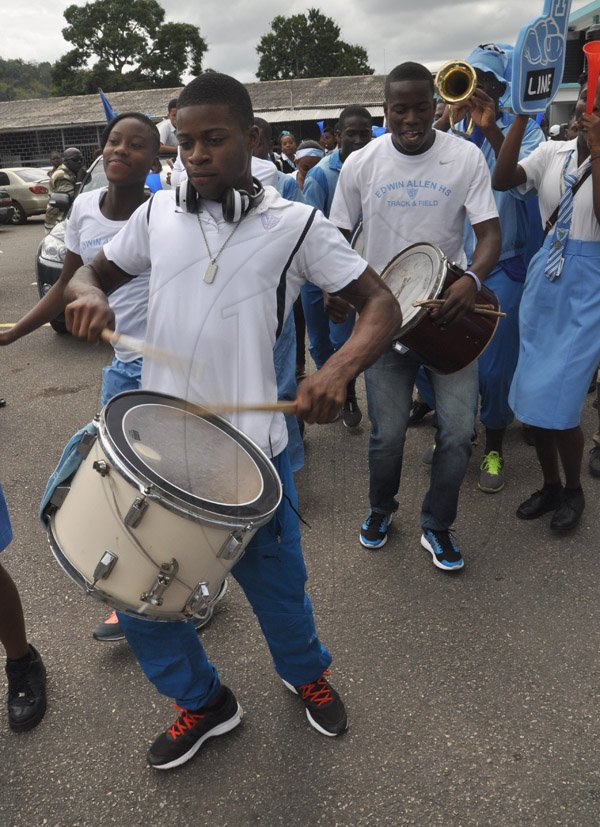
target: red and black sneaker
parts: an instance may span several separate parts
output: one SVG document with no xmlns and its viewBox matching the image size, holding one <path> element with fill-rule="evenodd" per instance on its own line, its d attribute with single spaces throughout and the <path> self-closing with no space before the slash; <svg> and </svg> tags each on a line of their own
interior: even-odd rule
<svg viewBox="0 0 600 827">
<path fill-rule="evenodd" d="M 321 733 L 327 736 L 334 737 L 342 733 L 348 728 L 347 715 L 342 701 L 339 695 L 326 679 L 331 675 L 328 668 L 321 676 L 314 681 L 301 685 L 295 686 L 282 679 L 286 687 L 291 691 L 300 696 L 306 709 L 306 714 L 310 724 Z"/>
<path fill-rule="evenodd" d="M 175 723 L 157 738 L 148 751 L 147 758 L 149 764 L 158 769 L 170 769 L 178 767 L 192 759 L 204 742 L 209 738 L 225 734 L 240 724 L 243 712 L 234 695 L 228 687 L 222 686 L 216 705 L 205 706 L 197 710 L 187 710 L 175 705 L 179 715 Z"/>
</svg>

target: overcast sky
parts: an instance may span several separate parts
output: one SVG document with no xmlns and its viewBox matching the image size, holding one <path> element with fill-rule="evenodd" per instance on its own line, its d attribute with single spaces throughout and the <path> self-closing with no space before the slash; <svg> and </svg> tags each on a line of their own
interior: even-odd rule
<svg viewBox="0 0 600 827">
<path fill-rule="evenodd" d="M 513 43 L 521 26 L 542 12 L 543 0 L 482 0 L 478 2 L 455 0 L 334 0 L 306 2 L 265 0 L 226 0 L 222 2 L 190 0 L 161 0 L 168 21 L 191 23 L 198 26 L 208 45 L 204 66 L 233 75 L 245 82 L 254 80 L 259 58 L 255 50 L 261 36 L 270 30 L 270 23 L 275 16 L 303 13 L 312 6 L 335 20 L 340 27 L 342 40 L 364 47 L 375 72 L 384 74 L 400 62 L 412 60 L 426 63 L 432 68 L 443 59 L 466 56 L 477 44 L 496 41 Z M 26 0 L 20 3 L 3 3 L 0 25 L 0 58 L 21 58 L 27 61 L 55 61 L 71 47 L 62 37 L 61 30 L 66 24 L 62 12 L 73 0 Z M 590 0 L 573 0 L 572 11 L 582 8 Z M 85 5 L 84 0 L 76 0 L 76 5 Z"/>
</svg>

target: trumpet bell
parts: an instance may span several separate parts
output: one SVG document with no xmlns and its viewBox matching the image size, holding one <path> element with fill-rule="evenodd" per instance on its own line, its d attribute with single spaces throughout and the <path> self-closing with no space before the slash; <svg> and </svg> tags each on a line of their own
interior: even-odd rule
<svg viewBox="0 0 600 827">
<path fill-rule="evenodd" d="M 451 60 L 442 65 L 436 75 L 434 82 L 435 88 L 439 96 L 450 107 L 450 124 L 453 132 L 470 136 L 474 127 L 471 117 L 466 130 L 460 130 L 455 127 L 453 112 L 453 106 L 463 103 L 471 97 L 477 86 L 477 76 L 473 67 L 465 61 L 457 60 Z"/>
</svg>

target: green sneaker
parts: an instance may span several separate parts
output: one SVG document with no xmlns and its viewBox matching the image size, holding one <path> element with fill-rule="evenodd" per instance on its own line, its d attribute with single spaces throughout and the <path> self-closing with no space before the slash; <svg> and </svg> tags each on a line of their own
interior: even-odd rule
<svg viewBox="0 0 600 827">
<path fill-rule="evenodd" d="M 479 489 L 487 493 L 495 493 L 503 489 L 504 485 L 503 459 L 497 451 L 489 451 L 484 457 L 480 467 L 480 474 L 478 484 Z"/>
</svg>

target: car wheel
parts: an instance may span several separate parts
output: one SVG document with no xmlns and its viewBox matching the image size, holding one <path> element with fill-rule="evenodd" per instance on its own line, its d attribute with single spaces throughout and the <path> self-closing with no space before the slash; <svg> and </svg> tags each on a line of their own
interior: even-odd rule
<svg viewBox="0 0 600 827">
<path fill-rule="evenodd" d="M 60 314 L 50 321 L 50 325 L 55 332 L 62 335 L 69 333 L 65 323 L 65 319 L 64 314 Z M 53 285 L 40 281 L 40 278 L 38 274 L 38 291 L 40 299 L 44 297 Z"/>
<path fill-rule="evenodd" d="M 13 201 L 14 213 L 10 223 L 17 225 L 21 225 L 27 223 L 27 215 L 25 211 L 21 205 L 17 201 Z"/>
<path fill-rule="evenodd" d="M 69 332 L 67 328 L 64 320 L 64 316 L 60 316 L 51 320 L 50 324 L 53 330 L 57 333 L 63 335 Z"/>
</svg>

